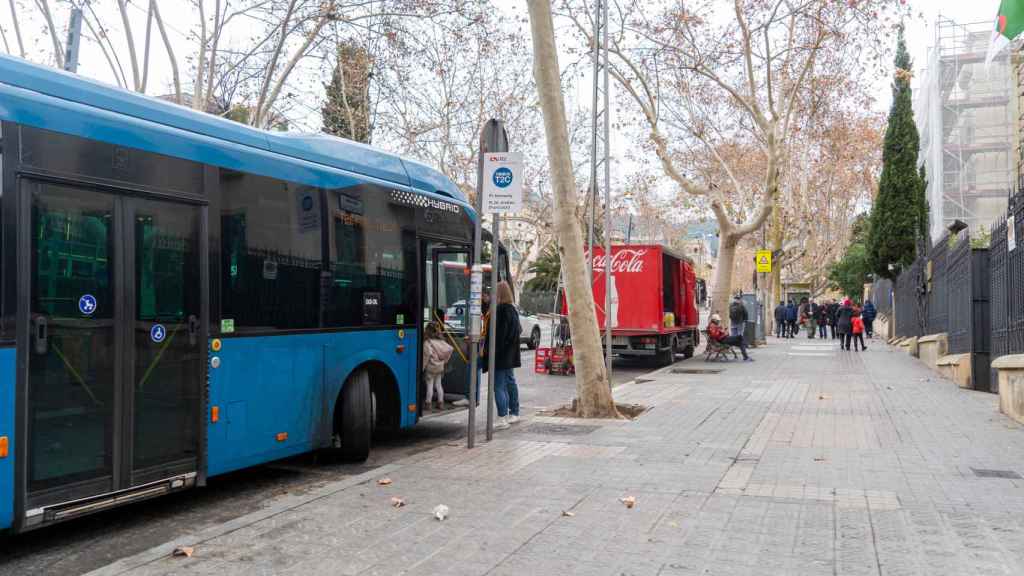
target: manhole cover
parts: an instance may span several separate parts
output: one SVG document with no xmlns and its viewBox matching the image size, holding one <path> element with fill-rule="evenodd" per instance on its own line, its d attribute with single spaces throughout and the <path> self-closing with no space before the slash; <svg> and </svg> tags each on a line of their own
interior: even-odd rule
<svg viewBox="0 0 1024 576">
<path fill-rule="evenodd" d="M 1007 470 L 1000 470 L 982 469 L 970 468 L 976 476 L 982 478 L 1020 479 L 1022 479 L 1021 475 L 1013 471 Z"/>
<path fill-rule="evenodd" d="M 724 371 L 723 369 L 703 368 L 673 368 L 670 373 L 677 374 L 716 374 L 720 373 Z"/>
<path fill-rule="evenodd" d="M 521 432 L 534 434 L 545 435 L 577 436 L 589 434 L 600 428 L 600 426 L 590 425 L 567 425 L 547 423 L 533 423 L 521 429 Z"/>
</svg>

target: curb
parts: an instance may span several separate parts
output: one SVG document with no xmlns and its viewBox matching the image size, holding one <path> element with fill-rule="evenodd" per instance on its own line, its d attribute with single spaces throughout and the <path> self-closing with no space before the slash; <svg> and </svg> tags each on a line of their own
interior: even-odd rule
<svg viewBox="0 0 1024 576">
<path fill-rule="evenodd" d="M 207 528 L 193 534 L 188 534 L 129 557 L 120 559 L 108 565 L 86 573 L 84 576 L 116 576 L 165 558 L 170 557 L 175 548 L 182 546 L 194 547 L 200 544 L 294 509 L 303 505 L 365 483 L 402 467 L 399 463 L 395 462 L 358 475 L 345 478 L 328 484 L 301 496 L 288 496 L 271 506 Z"/>
</svg>

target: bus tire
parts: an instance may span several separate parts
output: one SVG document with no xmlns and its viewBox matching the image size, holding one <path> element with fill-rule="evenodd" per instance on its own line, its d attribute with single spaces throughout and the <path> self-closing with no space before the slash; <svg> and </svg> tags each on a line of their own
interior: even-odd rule
<svg viewBox="0 0 1024 576">
<path fill-rule="evenodd" d="M 362 462 L 368 458 L 373 434 L 373 408 L 371 394 L 369 373 L 365 368 L 361 368 L 350 375 L 343 386 L 335 412 L 335 431 L 339 439 L 337 450 L 337 455 L 341 460 L 349 462 Z"/>
<path fill-rule="evenodd" d="M 695 350 L 694 345 L 686 345 L 682 351 L 682 354 L 685 359 L 688 359 L 693 357 Z"/>
</svg>

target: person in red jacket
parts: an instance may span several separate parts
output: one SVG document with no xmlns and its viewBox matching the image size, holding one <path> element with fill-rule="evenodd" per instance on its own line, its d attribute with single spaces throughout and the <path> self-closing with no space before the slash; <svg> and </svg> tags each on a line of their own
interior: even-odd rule
<svg viewBox="0 0 1024 576">
<path fill-rule="evenodd" d="M 716 313 L 711 315 L 707 329 L 708 337 L 718 342 L 740 348 L 744 361 L 754 361 L 747 353 L 745 343 L 742 335 L 734 336 L 729 336 L 721 326 L 721 320 L 719 315 Z"/>
<path fill-rule="evenodd" d="M 864 332 L 865 326 L 859 310 L 855 310 L 851 320 L 854 349 L 859 351 L 866 350 L 864 339 Z M 859 350 L 858 349 L 858 342 L 859 344 Z"/>
</svg>

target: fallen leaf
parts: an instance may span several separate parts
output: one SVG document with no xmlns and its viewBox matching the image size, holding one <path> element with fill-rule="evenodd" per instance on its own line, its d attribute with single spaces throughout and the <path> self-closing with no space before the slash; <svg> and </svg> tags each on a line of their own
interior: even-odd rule
<svg viewBox="0 0 1024 576">
<path fill-rule="evenodd" d="M 399 508 L 405 506 L 405 501 L 402 499 L 397 497 L 393 497 L 390 499 L 392 507 Z"/>
<path fill-rule="evenodd" d="M 822 462 L 826 460 L 826 458 L 822 457 L 815 457 L 814 460 L 816 462 Z"/>
<path fill-rule="evenodd" d="M 172 556 L 179 557 L 192 557 L 194 550 L 192 547 L 182 546 L 183 547 L 178 547 L 173 550 Z"/>
<path fill-rule="evenodd" d="M 826 400 L 830 398 L 830 396 L 823 394 L 822 394 L 818 396 L 819 400 Z"/>
<path fill-rule="evenodd" d="M 449 508 L 445 505 L 439 503 L 433 510 L 434 517 L 441 521 L 445 519 L 449 513 Z"/>
<path fill-rule="evenodd" d="M 575 513 L 570 511 L 562 511 L 562 516 L 569 517 L 574 517 L 575 515 Z"/>
<path fill-rule="evenodd" d="M 387 486 L 392 484 L 392 480 L 389 478 L 382 478 L 377 481 L 377 485 L 383 486 Z"/>
<path fill-rule="evenodd" d="M 675 528 L 679 527 L 679 525 L 678 523 L 674 521 L 671 521 L 667 524 L 671 527 Z"/>
<path fill-rule="evenodd" d="M 636 504 L 636 498 L 633 496 L 629 496 L 619 499 L 628 509 L 632 509 Z"/>
</svg>

